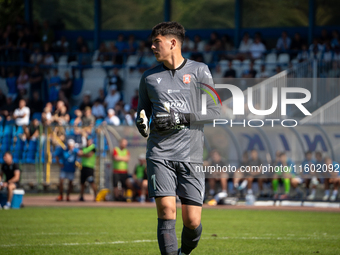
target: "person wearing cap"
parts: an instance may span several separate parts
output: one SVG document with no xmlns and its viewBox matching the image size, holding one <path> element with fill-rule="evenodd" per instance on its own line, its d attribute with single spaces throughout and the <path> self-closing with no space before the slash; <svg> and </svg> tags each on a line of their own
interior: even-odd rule
<svg viewBox="0 0 340 255">
<path fill-rule="evenodd" d="M 115 115 L 115 111 L 112 109 L 108 109 L 108 115 L 105 119 L 106 123 L 109 125 L 119 126 L 120 124 L 120 119 Z"/>
<path fill-rule="evenodd" d="M 147 175 L 146 163 L 146 159 L 145 154 L 140 154 L 138 158 L 138 163 L 135 167 L 134 173 L 130 179 L 129 177 L 127 184 L 129 188 L 133 190 L 135 194 L 139 191 L 140 191 L 140 202 L 143 203 L 145 202 L 147 186 L 148 186 Z"/>
<path fill-rule="evenodd" d="M 81 158 L 81 161 L 82 167 L 80 180 L 81 186 L 80 196 L 79 201 L 84 201 L 84 199 L 83 194 L 84 196 L 85 183 L 88 182 L 91 186 L 93 190 L 94 196 L 94 201 L 96 198 L 97 190 L 96 186 L 94 182 L 94 170 L 96 162 L 96 154 L 95 156 L 96 148 L 94 142 L 93 144 L 93 139 L 90 135 L 87 138 L 87 144 L 85 148 L 78 152 L 78 156 L 82 157 Z"/>
<path fill-rule="evenodd" d="M 68 187 L 66 200 L 70 202 L 70 197 L 69 197 L 72 190 L 73 181 L 76 168 L 76 165 L 75 165 L 77 157 L 78 150 L 75 146 L 75 142 L 73 139 L 69 139 L 67 143 L 67 147 L 65 149 L 61 148 L 60 149 L 56 151 L 56 159 L 57 163 L 60 167 L 61 171 L 60 172 L 59 195 L 56 201 L 62 201 L 63 199 L 63 183 L 65 179 L 68 179 Z"/>
<path fill-rule="evenodd" d="M 120 94 L 117 90 L 117 86 L 116 85 L 112 85 L 111 87 L 110 85 L 110 92 L 106 97 L 104 101 L 104 105 L 105 105 L 107 109 L 114 109 L 116 105 L 119 101 L 121 99 L 121 95 Z"/>
</svg>

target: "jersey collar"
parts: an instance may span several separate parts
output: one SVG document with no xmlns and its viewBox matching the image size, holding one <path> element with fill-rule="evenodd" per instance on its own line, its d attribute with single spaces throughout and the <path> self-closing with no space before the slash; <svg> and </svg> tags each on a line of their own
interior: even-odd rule
<svg viewBox="0 0 340 255">
<path fill-rule="evenodd" d="M 178 70 L 182 69 L 185 65 L 187 61 L 187 60 L 185 57 L 184 60 L 180 66 L 175 69 L 170 69 L 163 64 L 163 68 L 166 70 L 171 70 L 173 75 L 174 75 L 176 70 Z"/>
</svg>

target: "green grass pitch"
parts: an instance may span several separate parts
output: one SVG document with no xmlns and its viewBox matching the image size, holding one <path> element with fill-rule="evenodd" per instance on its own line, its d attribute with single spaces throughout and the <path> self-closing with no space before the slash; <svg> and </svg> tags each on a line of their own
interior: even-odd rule
<svg viewBox="0 0 340 255">
<path fill-rule="evenodd" d="M 36 208 L 32 207 L 19 210 L 0 211 L 0 254 L 122 254 L 159 254 L 156 234 L 157 218 L 155 208 Z M 192 254 L 302 254 L 340 254 L 340 217 L 339 213 L 323 212 L 239 210 L 204 209 L 202 217 L 203 231 L 202 238 L 197 249 Z M 182 221 L 177 220 L 177 237 L 180 238 Z M 181 216 L 181 210 L 176 213 Z"/>
</svg>

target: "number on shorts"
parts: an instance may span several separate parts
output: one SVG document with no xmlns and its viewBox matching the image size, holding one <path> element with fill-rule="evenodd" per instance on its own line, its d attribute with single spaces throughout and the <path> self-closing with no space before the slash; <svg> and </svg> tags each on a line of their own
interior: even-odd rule
<svg viewBox="0 0 340 255">
<path fill-rule="evenodd" d="M 151 177 L 152 182 L 154 190 L 156 190 L 156 184 L 155 175 L 154 173 Z"/>
</svg>

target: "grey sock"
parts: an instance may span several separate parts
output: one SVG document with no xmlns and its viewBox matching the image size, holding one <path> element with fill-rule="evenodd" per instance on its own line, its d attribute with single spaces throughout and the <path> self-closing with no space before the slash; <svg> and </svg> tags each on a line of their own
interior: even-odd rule
<svg viewBox="0 0 340 255">
<path fill-rule="evenodd" d="M 178 247 L 178 246 L 175 227 L 176 224 L 176 220 L 168 220 L 158 219 L 157 237 L 158 239 L 159 248 L 161 252 L 162 255 L 177 255 Z"/>
<path fill-rule="evenodd" d="M 183 226 L 182 234 L 181 247 L 181 252 L 185 253 L 186 254 L 190 254 L 193 249 L 196 248 L 200 239 L 202 231 L 202 226 L 201 224 L 195 229 L 191 229 L 185 226 Z"/>
</svg>

